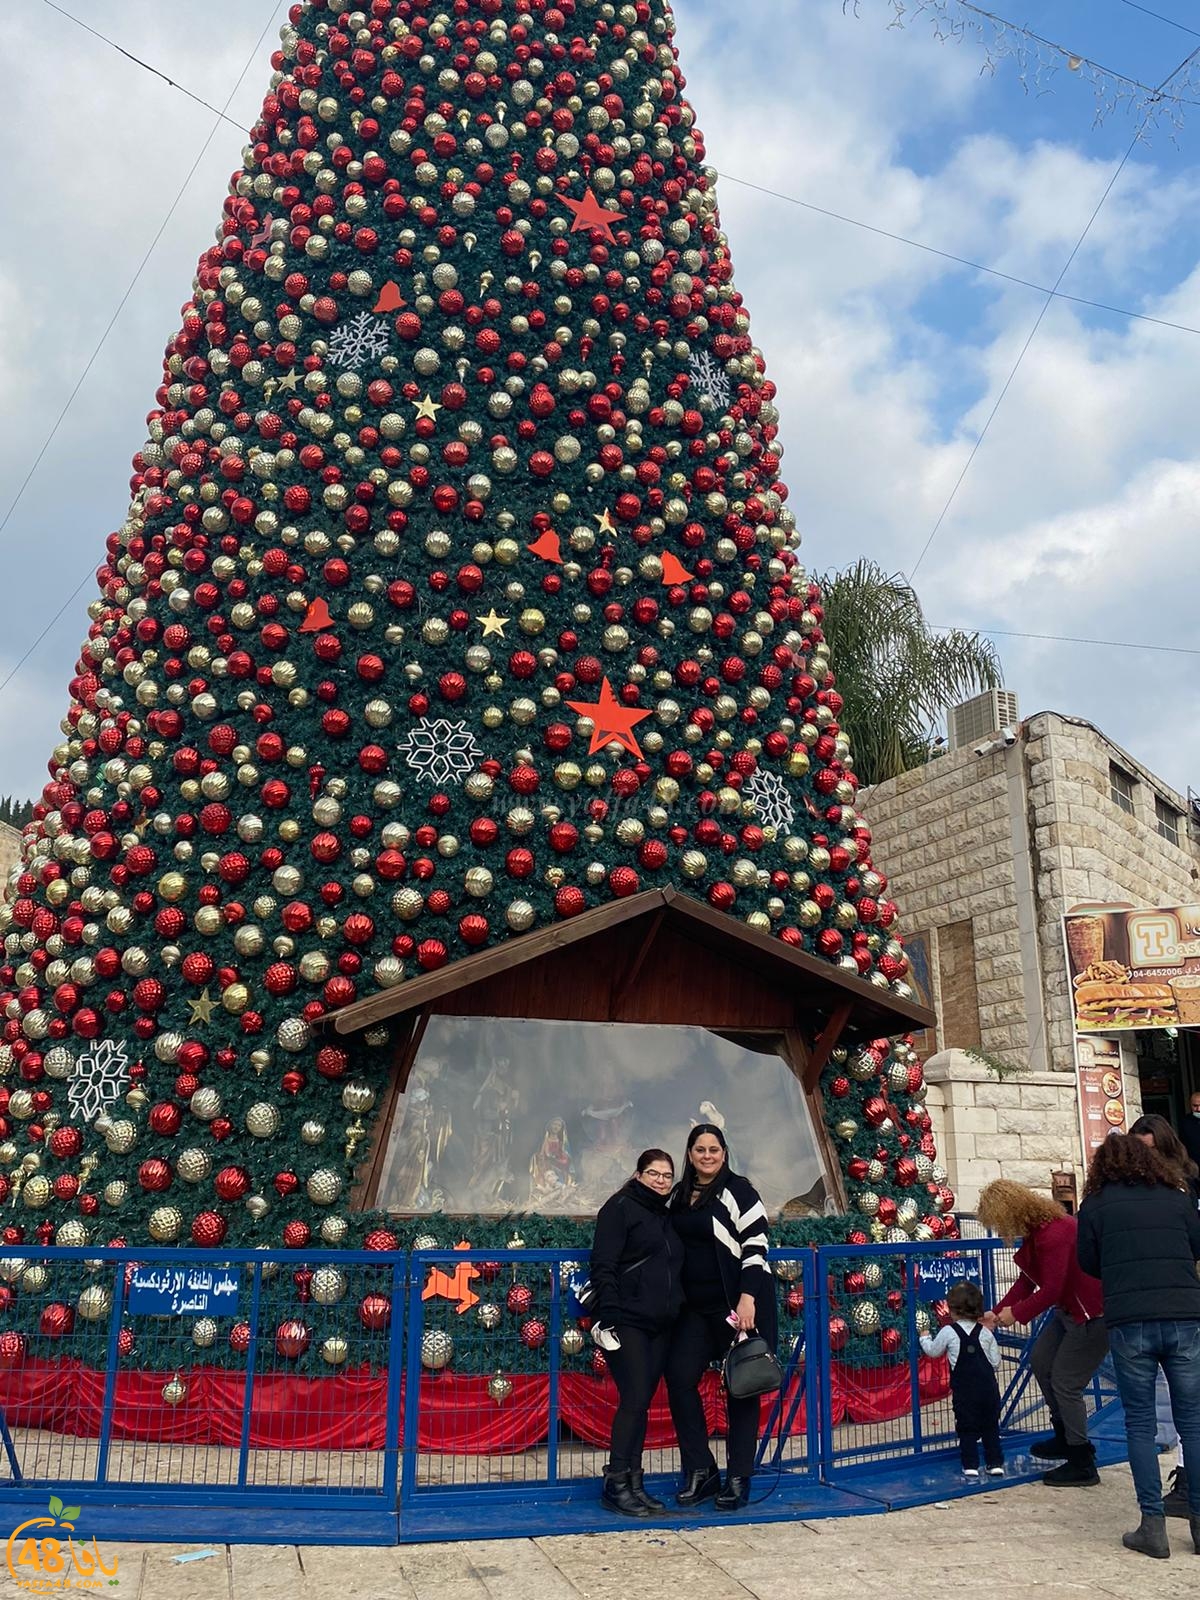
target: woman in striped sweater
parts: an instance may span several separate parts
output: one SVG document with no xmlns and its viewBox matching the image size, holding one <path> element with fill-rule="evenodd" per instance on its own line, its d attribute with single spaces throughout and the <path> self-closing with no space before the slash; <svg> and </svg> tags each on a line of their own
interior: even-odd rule
<svg viewBox="0 0 1200 1600">
<path fill-rule="evenodd" d="M 670 1213 L 684 1250 L 683 1282 L 685 1305 L 673 1331 L 665 1375 L 684 1477 L 676 1503 L 691 1508 L 712 1497 L 720 1510 L 735 1510 L 747 1504 L 757 1441 L 760 1399 L 728 1400 L 727 1474 L 724 1487 L 709 1442 L 699 1385 L 707 1366 L 723 1356 L 740 1331 L 755 1329 L 774 1347 L 776 1336 L 776 1312 L 773 1281 L 767 1265 L 767 1216 L 759 1195 L 747 1179 L 729 1170 L 727 1142 L 718 1126 L 704 1122 L 693 1128 L 688 1138 L 683 1177 L 671 1197 Z"/>
</svg>

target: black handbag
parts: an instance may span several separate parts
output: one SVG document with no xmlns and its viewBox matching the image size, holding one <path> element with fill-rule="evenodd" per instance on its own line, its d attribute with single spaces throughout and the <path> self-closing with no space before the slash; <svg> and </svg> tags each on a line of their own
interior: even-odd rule
<svg viewBox="0 0 1200 1600">
<path fill-rule="evenodd" d="M 782 1369 L 766 1340 L 756 1332 L 735 1340 L 724 1357 L 722 1373 L 724 1384 L 729 1398 L 737 1400 L 753 1398 L 780 1390 L 783 1380 Z"/>
</svg>

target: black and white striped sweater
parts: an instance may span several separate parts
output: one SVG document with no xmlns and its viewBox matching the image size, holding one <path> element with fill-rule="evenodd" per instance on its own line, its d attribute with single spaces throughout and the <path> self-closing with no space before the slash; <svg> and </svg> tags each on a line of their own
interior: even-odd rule
<svg viewBox="0 0 1200 1600">
<path fill-rule="evenodd" d="M 758 1331 L 770 1340 L 774 1341 L 776 1326 L 774 1280 L 767 1263 L 768 1234 L 766 1210 L 759 1195 L 751 1183 L 739 1174 L 727 1173 L 721 1180 L 721 1186 L 706 1207 L 711 1223 L 722 1284 L 731 1308 L 742 1294 L 751 1294 L 755 1299 Z M 672 1200 L 673 1210 L 681 1204 L 677 1197 Z"/>
</svg>

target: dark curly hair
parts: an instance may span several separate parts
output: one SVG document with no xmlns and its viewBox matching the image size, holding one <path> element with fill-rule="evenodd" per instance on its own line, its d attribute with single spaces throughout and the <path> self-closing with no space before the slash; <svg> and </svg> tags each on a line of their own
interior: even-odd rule
<svg viewBox="0 0 1200 1600">
<path fill-rule="evenodd" d="M 1129 1135 L 1113 1133 L 1098 1147 L 1091 1161 L 1084 1193 L 1085 1197 L 1097 1193 L 1106 1185 L 1119 1184 L 1134 1186 L 1178 1188 L 1180 1181 L 1178 1170 L 1164 1159 L 1156 1149 Z"/>
</svg>

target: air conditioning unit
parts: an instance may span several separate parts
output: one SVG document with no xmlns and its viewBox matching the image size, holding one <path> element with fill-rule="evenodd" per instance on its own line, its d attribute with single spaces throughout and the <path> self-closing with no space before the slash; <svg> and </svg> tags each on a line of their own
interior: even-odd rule
<svg viewBox="0 0 1200 1600">
<path fill-rule="evenodd" d="M 1001 688 L 993 688 L 949 710 L 948 719 L 948 748 L 952 750 L 972 746 L 991 737 L 998 736 L 1006 728 L 1017 728 L 1019 721 L 1017 693 Z"/>
</svg>

